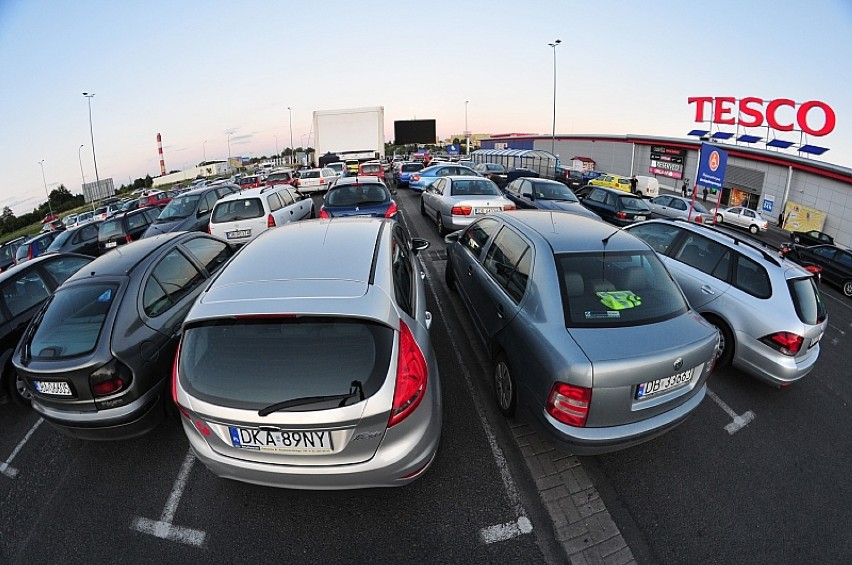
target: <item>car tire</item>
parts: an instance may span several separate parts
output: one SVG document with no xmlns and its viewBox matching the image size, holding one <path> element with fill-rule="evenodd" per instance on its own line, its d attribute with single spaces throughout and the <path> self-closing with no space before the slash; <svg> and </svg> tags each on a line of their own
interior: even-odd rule
<svg viewBox="0 0 852 565">
<path fill-rule="evenodd" d="M 706 316 L 707 321 L 717 328 L 720 333 L 721 340 L 720 345 L 721 350 L 719 356 L 716 361 L 716 368 L 728 367 L 731 363 L 733 358 L 735 347 L 734 337 L 732 331 L 724 321 L 714 316 Z"/>
<path fill-rule="evenodd" d="M 723 218 L 721 214 L 717 214 L 716 217 L 716 224 L 719 225 L 723 224 Z"/>
<path fill-rule="evenodd" d="M 852 298 L 852 280 L 845 280 L 842 285 L 842 289 L 843 293 L 846 297 L 848 297 Z"/>
<path fill-rule="evenodd" d="M 793 238 L 793 242 L 797 244 L 801 243 L 800 242 L 800 237 L 798 236 L 794 236 Z"/>
<path fill-rule="evenodd" d="M 309 215 L 309 219 L 315 219 L 316 217 L 316 213 L 314 205 L 312 203 Z"/>
<path fill-rule="evenodd" d="M 754 235 L 758 233 L 760 231 L 758 226 L 756 225 L 750 225 L 749 228 L 749 232 Z"/>
<path fill-rule="evenodd" d="M 446 261 L 444 277 L 445 283 L 449 290 L 456 291 L 456 279 L 452 263 L 449 256 Z"/>
<path fill-rule="evenodd" d="M 425 205 L 422 197 L 421 196 L 420 203 L 420 211 L 421 215 L 426 216 L 427 214 L 426 215 Z"/>
<path fill-rule="evenodd" d="M 442 216 L 439 211 L 436 216 L 436 220 L 437 228 L 438 232 L 441 237 L 445 236 L 448 232 L 443 223 Z"/>
<path fill-rule="evenodd" d="M 493 373 L 493 381 L 495 396 L 498 408 L 503 415 L 508 418 L 513 417 L 516 411 L 517 403 L 517 395 L 516 384 L 509 364 L 505 354 L 501 353 L 498 356 L 494 364 Z"/>
<path fill-rule="evenodd" d="M 32 407 L 32 394 L 24 385 L 23 379 L 19 378 L 14 368 L 10 363 L 6 369 L 6 377 L 5 381 L 7 386 L 7 393 L 12 400 L 17 404 L 24 407 Z"/>
</svg>

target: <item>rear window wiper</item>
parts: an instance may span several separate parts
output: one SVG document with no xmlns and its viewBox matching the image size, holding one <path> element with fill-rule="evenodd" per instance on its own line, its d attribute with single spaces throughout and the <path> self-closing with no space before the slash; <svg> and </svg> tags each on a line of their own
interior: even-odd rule
<svg viewBox="0 0 852 565">
<path fill-rule="evenodd" d="M 349 399 L 358 396 L 360 401 L 364 401 L 364 395 L 362 383 L 358 380 L 354 380 L 350 385 L 350 391 L 344 394 L 320 396 L 303 397 L 289 400 L 273 404 L 258 411 L 258 416 L 266 416 L 272 413 L 289 408 L 324 402 L 340 401 L 337 407 L 343 407 Z"/>
</svg>

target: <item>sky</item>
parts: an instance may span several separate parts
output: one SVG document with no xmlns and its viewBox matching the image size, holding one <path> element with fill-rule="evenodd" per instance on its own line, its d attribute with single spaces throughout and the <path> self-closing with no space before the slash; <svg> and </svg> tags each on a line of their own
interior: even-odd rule
<svg viewBox="0 0 852 565">
<path fill-rule="evenodd" d="M 394 120 L 435 119 L 440 139 L 468 129 L 475 133 L 551 133 L 553 114 L 554 52 L 556 59 L 556 134 L 641 134 L 683 138 L 695 127 L 695 107 L 686 100 L 692 96 L 786 98 L 800 103 L 819 99 L 835 110 L 836 128 L 827 136 L 807 140 L 831 149 L 818 160 L 852 168 L 852 0 L 721 0 L 713 2 L 662 0 L 651 2 L 607 0 L 444 1 L 412 2 L 372 0 L 297 2 L 147 0 L 143 2 L 0 0 L 0 151 L 6 162 L 0 170 L 0 209 L 8 205 L 17 216 L 34 210 L 59 183 L 79 195 L 84 175 L 88 183 L 95 179 L 88 105 L 91 101 L 92 128 L 99 178 L 113 178 L 116 187 L 148 174 L 159 176 L 156 134 L 162 134 L 166 170 L 183 170 L 204 160 L 227 159 L 229 133 L 232 156 L 261 157 L 289 147 L 294 146 L 311 146 L 312 111 L 384 106 L 386 140 L 392 141 Z M 798 133 L 781 138 L 798 142 Z"/>
</svg>

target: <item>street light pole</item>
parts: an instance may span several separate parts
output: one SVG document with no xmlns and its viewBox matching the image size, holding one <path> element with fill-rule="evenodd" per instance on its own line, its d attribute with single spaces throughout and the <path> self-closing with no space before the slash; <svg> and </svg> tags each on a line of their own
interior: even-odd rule
<svg viewBox="0 0 852 565">
<path fill-rule="evenodd" d="M 203 143 L 203 161 L 206 165 L 206 146 L 207 140 L 205 139 Z"/>
<path fill-rule="evenodd" d="M 228 160 L 229 168 L 231 165 L 231 150 L 230 141 L 231 133 L 229 132 L 227 137 L 228 151 Z"/>
<path fill-rule="evenodd" d="M 274 135 L 275 140 L 276 152 L 276 157 L 277 159 L 279 155 L 278 146 L 278 139 L 277 135 Z"/>
<path fill-rule="evenodd" d="M 51 218 L 53 216 L 52 207 L 50 201 L 49 194 L 44 171 L 44 167 L 43 165 L 44 161 L 43 159 L 38 162 L 41 168 L 43 179 L 44 186 L 47 197 L 47 201 L 49 209 L 50 214 Z"/>
<path fill-rule="evenodd" d="M 78 159 L 80 167 L 82 183 L 81 187 L 81 191 L 85 183 L 85 177 L 83 169 L 81 155 L 81 151 L 84 146 L 84 144 L 79 145 L 78 154 Z"/>
<path fill-rule="evenodd" d="M 290 156 L 290 163 L 292 166 L 295 162 L 294 159 L 293 150 L 294 152 L 293 141 L 292 118 L 292 108 L 288 106 L 289 118 L 290 142 L 291 155 Z"/>
<path fill-rule="evenodd" d="M 90 129 L 91 145 L 92 143 L 94 168 L 96 179 L 96 184 L 95 189 L 93 192 L 91 202 L 94 204 L 95 196 L 100 194 L 99 175 L 97 165 L 95 147 L 93 135 L 92 115 L 91 106 L 91 99 L 96 94 L 83 92 L 82 95 L 88 99 L 88 106 Z"/>
<path fill-rule="evenodd" d="M 468 105 L 469 101 L 465 99 L 465 127 L 466 149 L 466 156 L 470 157 L 470 133 L 468 129 Z"/>
<path fill-rule="evenodd" d="M 557 39 L 552 43 L 547 44 L 553 49 L 553 111 L 552 134 L 552 142 L 551 153 L 555 156 L 555 134 L 556 112 L 556 97 L 557 77 L 556 54 L 556 47 L 561 43 L 561 39 Z"/>
</svg>

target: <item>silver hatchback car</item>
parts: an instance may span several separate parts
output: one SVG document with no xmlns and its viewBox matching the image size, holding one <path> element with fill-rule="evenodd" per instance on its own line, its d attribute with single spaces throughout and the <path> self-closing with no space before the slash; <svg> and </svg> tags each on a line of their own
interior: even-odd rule
<svg viewBox="0 0 852 565">
<path fill-rule="evenodd" d="M 406 230 L 390 219 L 340 218 L 329 221 L 298 221 L 263 233 L 234 257 L 199 298 L 185 320 L 173 376 L 173 393 L 186 434 L 197 457 L 218 476 L 268 486 L 304 489 L 338 489 L 402 486 L 422 476 L 436 456 L 441 432 L 442 407 L 438 367 L 429 339 L 430 314 L 426 309 L 425 292 L 417 253 L 429 242 L 408 237 Z"/>
<path fill-rule="evenodd" d="M 827 326 L 827 314 L 812 274 L 793 262 L 781 258 L 775 251 L 730 232 L 680 221 L 654 220 L 624 228 L 630 233 L 643 239 L 659 254 L 682 288 L 692 306 L 719 329 L 722 339 L 719 366 L 729 364 L 772 385 L 784 386 L 802 378 L 811 371 L 819 356 L 819 342 Z"/>
<path fill-rule="evenodd" d="M 465 230 L 447 236 L 446 284 L 458 291 L 493 361 L 493 382 L 499 409 L 510 417 L 518 405 L 527 405 L 549 431 L 577 454 L 601 453 L 632 446 L 657 436 L 681 423 L 702 402 L 719 343 L 718 332 L 693 311 L 658 257 L 641 240 L 607 223 L 565 212 L 546 212 L 537 210 L 495 214 L 478 220 Z"/>
</svg>

